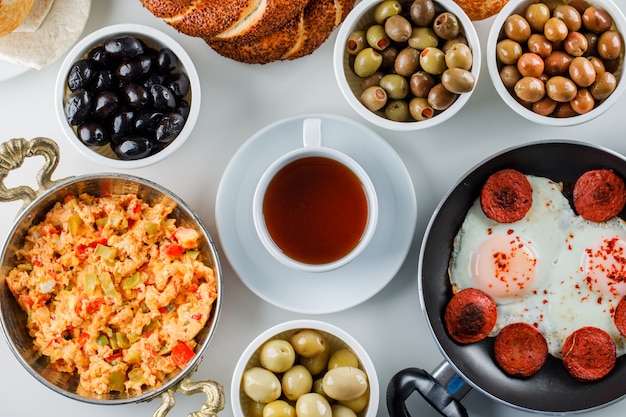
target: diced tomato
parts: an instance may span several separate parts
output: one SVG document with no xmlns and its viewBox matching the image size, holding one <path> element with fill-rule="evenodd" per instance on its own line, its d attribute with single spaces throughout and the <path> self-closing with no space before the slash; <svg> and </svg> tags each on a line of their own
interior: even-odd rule
<svg viewBox="0 0 626 417">
<path fill-rule="evenodd" d="M 90 336 L 88 333 L 84 332 L 79 336 L 78 343 L 81 348 L 87 343 L 87 342 L 90 338 Z"/>
<path fill-rule="evenodd" d="M 197 321 L 201 321 L 203 317 L 204 316 L 200 313 L 196 313 L 192 315 L 191 318 Z"/>
<path fill-rule="evenodd" d="M 173 245 L 164 245 L 164 247 L 163 248 L 166 254 L 167 255 L 171 257 L 178 257 L 182 255 L 184 251 L 184 250 L 183 246 L 175 244 L 171 244 Z"/>
<path fill-rule="evenodd" d="M 118 349 L 106 357 L 105 360 L 108 362 L 112 362 L 117 359 L 121 358 L 123 355 L 123 353 L 121 349 Z"/>
<path fill-rule="evenodd" d="M 85 309 L 87 313 L 92 314 L 96 312 L 103 305 L 104 301 L 104 297 L 96 297 L 88 300 Z"/>
<path fill-rule="evenodd" d="M 105 245 L 107 244 L 107 239 L 105 238 L 99 238 L 101 239 L 97 239 L 91 242 L 90 242 L 88 246 L 91 248 L 93 248 L 97 247 L 98 244 Z"/>
<path fill-rule="evenodd" d="M 159 310 L 160 313 L 163 314 L 167 314 L 168 312 L 168 308 L 166 307 L 160 307 Z"/>
<path fill-rule="evenodd" d="M 173 362 L 179 367 L 183 367 L 196 355 L 193 351 L 189 346 L 184 343 L 180 343 L 172 349 L 171 355 Z"/>
</svg>

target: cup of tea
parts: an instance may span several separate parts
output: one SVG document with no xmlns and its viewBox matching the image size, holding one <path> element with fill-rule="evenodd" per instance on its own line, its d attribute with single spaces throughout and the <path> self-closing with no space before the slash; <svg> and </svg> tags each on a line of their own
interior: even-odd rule
<svg viewBox="0 0 626 417">
<path fill-rule="evenodd" d="M 296 270 L 308 272 L 325 272 L 344 266 L 357 257 L 366 247 L 374 235 L 378 214 L 378 204 L 375 188 L 365 170 L 353 159 L 339 150 L 324 146 L 322 120 L 317 118 L 307 118 L 303 121 L 302 140 L 303 146 L 285 154 L 272 163 L 262 175 L 256 188 L 253 199 L 253 220 L 258 235 L 265 248 L 281 263 Z"/>
</svg>

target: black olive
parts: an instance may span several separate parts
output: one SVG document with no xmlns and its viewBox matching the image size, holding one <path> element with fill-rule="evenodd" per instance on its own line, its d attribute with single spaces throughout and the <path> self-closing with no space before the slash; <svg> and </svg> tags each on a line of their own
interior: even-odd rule
<svg viewBox="0 0 626 417">
<path fill-rule="evenodd" d="M 134 109 L 138 109 L 148 104 L 150 100 L 150 97 L 148 89 L 142 85 L 135 83 L 129 83 L 123 87 L 122 92 L 126 102 Z"/>
<path fill-rule="evenodd" d="M 93 81 L 92 86 L 93 84 L 93 90 L 97 92 L 101 91 L 112 90 L 115 85 L 114 81 L 114 77 L 110 70 L 101 70 L 96 72 Z"/>
<path fill-rule="evenodd" d="M 135 160 L 144 158 L 148 156 L 152 153 L 153 145 L 149 139 L 140 136 L 132 135 L 124 138 L 118 143 L 113 145 L 113 150 L 118 157 L 123 160 Z"/>
<path fill-rule="evenodd" d="M 78 89 L 70 94 L 65 105 L 64 110 L 67 121 L 73 126 L 78 125 L 84 122 L 90 114 L 92 106 L 92 97 L 90 92 L 84 89 Z"/>
<path fill-rule="evenodd" d="M 169 143 L 175 139 L 179 135 L 183 128 L 185 123 L 185 119 L 180 114 L 176 113 L 169 113 L 164 116 L 158 124 L 156 128 L 155 137 L 158 142 L 165 143 Z"/>
<path fill-rule="evenodd" d="M 79 138 L 85 145 L 90 146 L 100 146 L 108 144 L 110 141 L 110 137 L 107 132 L 105 128 L 100 124 L 96 122 L 92 121 L 88 121 L 78 126 L 77 130 L 77 134 Z"/>
<path fill-rule="evenodd" d="M 158 84 L 163 84 L 165 78 L 161 75 L 153 72 L 146 77 L 143 82 L 143 86 L 147 88 L 149 88 L 153 85 Z"/>
<path fill-rule="evenodd" d="M 104 50 L 113 57 L 123 59 L 129 59 L 142 54 L 144 50 L 143 43 L 133 36 L 118 36 L 107 39 L 104 44 Z"/>
<path fill-rule="evenodd" d="M 107 53 L 106 52 L 103 46 L 98 46 L 91 49 L 88 53 L 88 58 L 92 60 L 96 65 L 98 67 L 103 68 L 107 68 L 113 65 L 114 60 L 112 56 Z"/>
<path fill-rule="evenodd" d="M 174 70 L 178 65 L 178 59 L 174 52 L 167 48 L 162 48 L 159 52 L 157 56 L 157 60 L 158 70 L 162 72 L 169 72 Z"/>
<path fill-rule="evenodd" d="M 139 80 L 146 74 L 142 65 L 142 60 L 139 58 L 134 58 L 136 59 L 125 60 L 121 62 L 115 70 L 115 76 L 119 79 L 124 81 Z"/>
<path fill-rule="evenodd" d="M 119 105 L 119 98 L 114 92 L 110 91 L 104 91 L 97 94 L 94 101 L 94 106 L 93 113 L 97 118 L 104 119 L 108 117 L 114 113 L 117 109 Z"/>
<path fill-rule="evenodd" d="M 70 90 L 73 91 L 80 88 L 88 88 L 94 76 L 95 71 L 94 68 L 94 62 L 89 59 L 81 59 L 73 64 L 70 69 L 67 79 L 67 83 Z"/>
<path fill-rule="evenodd" d="M 158 109 L 163 110 L 172 110 L 176 108 L 176 100 L 174 95 L 172 91 L 168 88 L 160 84 L 155 84 L 150 87 L 150 92 L 153 106 Z"/>
<path fill-rule="evenodd" d="M 132 133 L 135 127 L 135 113 L 131 111 L 122 111 L 122 112 L 115 114 L 111 120 L 111 126 L 110 130 L 111 140 L 116 143 L 119 143 L 123 137 L 128 136 Z"/>
<path fill-rule="evenodd" d="M 177 113 L 181 115 L 187 120 L 188 117 L 190 112 L 190 105 L 185 99 L 181 100 L 176 110 Z"/>
<path fill-rule="evenodd" d="M 174 73 L 169 76 L 165 81 L 164 85 L 170 89 L 174 94 L 177 98 L 181 98 L 187 95 L 190 89 L 190 81 L 186 74 L 180 73 Z"/>
<path fill-rule="evenodd" d="M 134 121 L 134 127 L 136 132 L 147 135 L 153 136 L 156 130 L 158 123 L 160 122 L 164 115 L 162 112 L 157 111 L 153 109 L 145 109 L 136 114 Z"/>
</svg>

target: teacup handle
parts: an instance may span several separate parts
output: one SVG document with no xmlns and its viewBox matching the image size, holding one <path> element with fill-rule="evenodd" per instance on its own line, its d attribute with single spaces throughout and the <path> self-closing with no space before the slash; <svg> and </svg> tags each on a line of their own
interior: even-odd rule
<svg viewBox="0 0 626 417">
<path fill-rule="evenodd" d="M 206 394 L 206 400 L 199 411 L 190 413 L 188 417 L 208 417 L 217 416 L 218 412 L 223 410 L 225 403 L 225 396 L 222 385 L 213 381 L 203 381 L 193 382 L 186 378 L 173 388 L 166 391 L 161 395 L 162 403 L 152 416 L 155 417 L 165 417 L 175 405 L 175 399 L 174 395 L 177 390 L 186 395 L 191 395 L 201 393 Z"/>
<path fill-rule="evenodd" d="M 322 146 L 321 123 L 321 119 L 317 118 L 306 118 L 303 123 L 303 141 L 304 147 L 318 147 Z"/>
<path fill-rule="evenodd" d="M 29 141 L 23 138 L 15 138 L 0 144 L 0 201 L 5 202 L 21 199 L 24 203 L 22 210 L 38 196 L 55 185 L 63 180 L 52 181 L 51 177 L 58 164 L 59 158 L 59 149 L 57 144 L 51 139 L 43 137 L 37 137 Z M 44 164 L 37 174 L 36 178 L 39 189 L 34 191 L 30 186 L 23 185 L 11 188 L 7 188 L 4 182 L 10 171 L 15 170 L 21 167 L 27 157 L 39 156 L 43 156 L 45 160 Z"/>
</svg>

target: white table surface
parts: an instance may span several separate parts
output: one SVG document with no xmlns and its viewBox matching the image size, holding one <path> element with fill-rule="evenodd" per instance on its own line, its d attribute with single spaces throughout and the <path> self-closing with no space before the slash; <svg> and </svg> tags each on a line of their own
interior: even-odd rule
<svg viewBox="0 0 626 417">
<path fill-rule="evenodd" d="M 484 66 L 477 87 L 466 108 L 442 126 L 415 133 L 393 133 L 368 125 L 388 141 L 402 158 L 412 178 L 417 198 L 418 220 L 412 246 L 403 267 L 390 283 L 370 300 L 342 312 L 320 315 L 302 315 L 279 309 L 261 300 L 240 281 L 225 256 L 221 257 L 224 280 L 224 301 L 218 328 L 194 379 L 212 379 L 222 383 L 228 396 L 232 373 L 239 355 L 253 338 L 267 328 L 286 320 L 309 318 L 324 320 L 347 330 L 367 349 L 377 369 L 381 390 L 378 416 L 387 416 L 385 394 L 388 381 L 399 370 L 410 366 L 433 370 L 443 359 L 422 315 L 417 292 L 417 262 L 421 240 L 428 221 L 439 201 L 456 181 L 477 163 L 504 148 L 540 139 L 571 139 L 592 142 L 619 152 L 626 152 L 623 116 L 626 112 L 626 96 L 601 117 L 582 126 L 562 128 L 548 128 L 531 123 L 513 113 L 499 98 Z M 261 66 L 249 66 L 220 57 L 201 41 L 178 33 L 144 9 L 138 0 L 93 1 L 91 15 L 83 35 L 110 24 L 134 22 L 153 26 L 171 35 L 185 47 L 195 62 L 202 81 L 202 106 L 200 119 L 191 138 L 177 153 L 156 165 L 126 172 L 157 182 L 176 193 L 194 209 L 209 229 L 221 252 L 215 221 L 216 194 L 221 177 L 231 157 L 248 138 L 264 126 L 283 118 L 305 113 L 330 113 L 361 121 L 340 94 L 332 70 L 333 36 L 313 55 L 291 62 L 282 62 Z M 17 137 L 46 136 L 57 140 L 61 149 L 61 159 L 54 178 L 113 170 L 86 160 L 63 137 L 53 109 L 53 90 L 60 59 L 44 69 L 29 71 L 10 80 L 0 82 L 0 142 Z M 92 405 L 65 398 L 40 384 L 18 363 L 2 337 L 0 344 L 0 409 L 3 416 L 16 417 L 38 415 L 53 417 L 85 416 L 94 417 L 126 417 L 151 416 L 160 401 L 111 407 Z M 474 389 L 463 401 L 471 416 L 522 417 L 529 414 L 492 401 Z M 0 237 L 4 241 L 21 203 L 0 203 Z M 34 174 L 39 168 L 36 162 L 27 161 L 22 168 L 9 176 L 7 183 L 34 185 Z M 184 416 L 198 408 L 204 398 L 177 395 L 177 404 L 169 416 Z M 410 400 L 412 414 L 425 417 L 438 415 L 425 402 Z M 589 417 L 614 416 L 625 405 L 620 402 L 589 413 Z M 475 23 L 484 49 L 492 19 Z M 229 400 L 221 416 L 233 416 Z M 618 2 L 624 11 L 626 4 Z"/>
</svg>

